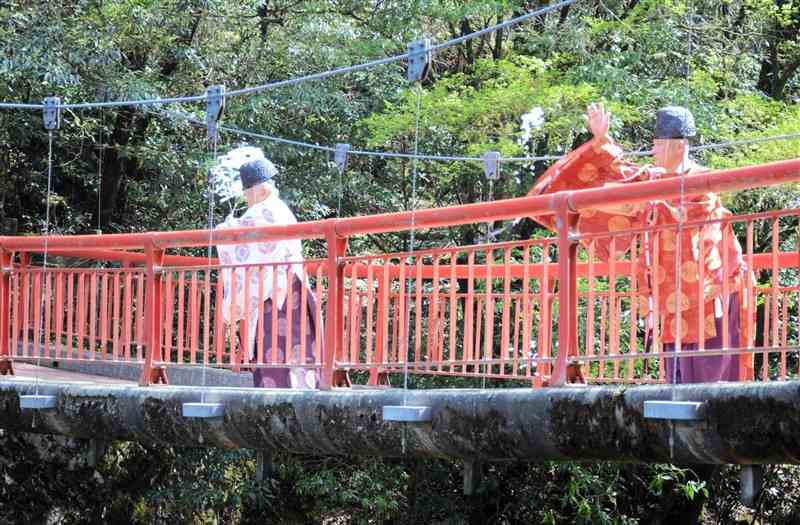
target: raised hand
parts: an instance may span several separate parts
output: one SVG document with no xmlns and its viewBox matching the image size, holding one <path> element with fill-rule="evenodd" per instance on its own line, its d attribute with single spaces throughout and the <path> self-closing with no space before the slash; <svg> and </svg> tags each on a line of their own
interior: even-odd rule
<svg viewBox="0 0 800 525">
<path fill-rule="evenodd" d="M 588 128 L 592 133 L 595 140 L 599 142 L 605 142 L 609 141 L 608 133 L 611 114 L 610 112 L 606 112 L 602 103 L 592 103 L 587 108 L 586 119 Z"/>
</svg>

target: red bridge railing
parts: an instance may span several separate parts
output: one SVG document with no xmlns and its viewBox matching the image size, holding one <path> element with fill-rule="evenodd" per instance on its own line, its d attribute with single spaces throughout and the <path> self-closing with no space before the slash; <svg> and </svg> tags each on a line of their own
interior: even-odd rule
<svg viewBox="0 0 800 525">
<path fill-rule="evenodd" d="M 371 383 L 396 372 L 523 380 L 537 386 L 564 384 L 570 359 L 581 358 L 587 379 L 596 382 L 664 382 L 661 325 L 651 323 L 649 331 L 637 280 L 636 255 L 646 236 L 678 235 L 676 229 L 627 230 L 581 238 L 564 228 L 553 238 L 388 254 L 346 256 L 346 238 L 362 234 L 448 226 L 554 213 L 566 225 L 574 211 L 595 206 L 674 198 L 681 194 L 679 179 L 632 184 L 625 193 L 596 189 L 439 209 L 302 223 L 290 226 L 214 231 L 213 244 L 321 237 L 327 241 L 327 258 L 302 263 L 306 278 L 317 300 L 313 326 L 303 318 L 299 330 L 316 330 L 317 345 L 271 353 L 258 325 L 252 357 L 247 350 L 248 321 L 225 325 L 222 318 L 222 271 L 239 271 L 244 278 L 239 292 L 249 296 L 269 266 L 275 276 L 290 265 L 220 266 L 219 261 L 168 254 L 175 248 L 208 246 L 208 231 L 167 232 L 92 236 L 52 236 L 47 239 L 48 253 L 119 262 L 122 267 L 109 269 L 32 267 L 30 254 L 44 251 L 43 237 L 0 237 L 0 362 L 37 359 L 130 362 L 143 366 L 142 385 L 160 380 L 165 367 L 180 365 L 230 368 L 292 366 L 321 370 L 324 389 L 333 386 L 335 369 L 369 370 Z M 799 346 L 800 247 L 784 230 L 798 227 L 797 209 L 726 218 L 741 238 L 747 264 L 757 272 L 759 285 L 748 284 L 745 294 L 747 308 L 741 348 L 730 348 L 730 334 L 723 333 L 725 352 L 756 354 L 759 379 L 784 379 L 798 375 L 798 360 L 791 357 Z M 684 193 L 737 190 L 800 180 L 800 159 L 685 177 Z M 633 249 L 620 258 L 601 264 L 594 255 L 594 245 L 601 239 L 632 239 Z M 682 224 L 684 235 L 691 235 L 704 224 Z M 258 318 L 263 318 L 264 300 L 259 300 Z M 287 301 L 306 301 L 306 297 L 289 297 Z"/>
</svg>

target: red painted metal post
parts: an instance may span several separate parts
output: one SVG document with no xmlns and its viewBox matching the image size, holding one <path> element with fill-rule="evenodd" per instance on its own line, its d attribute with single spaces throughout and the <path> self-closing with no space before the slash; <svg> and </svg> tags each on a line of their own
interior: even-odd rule
<svg viewBox="0 0 800 525">
<path fill-rule="evenodd" d="M 559 339 L 558 352 L 555 369 L 550 381 L 550 386 L 561 386 L 566 382 L 567 368 L 570 357 L 577 354 L 577 247 L 577 243 L 571 237 L 570 233 L 574 227 L 578 215 L 569 211 L 567 195 L 560 195 L 555 203 L 556 209 L 556 226 L 558 230 L 559 300 Z"/>
<path fill-rule="evenodd" d="M 344 266 L 340 262 L 340 258 L 346 254 L 347 239 L 338 237 L 332 227 L 326 234 L 326 238 L 328 249 L 327 265 L 328 283 L 328 295 L 326 309 L 325 339 L 322 374 L 320 388 L 327 391 L 337 384 L 334 377 L 335 357 L 339 354 L 343 340 L 344 326 L 343 320 L 344 308 Z"/>
<path fill-rule="evenodd" d="M 10 273 L 12 269 L 12 260 L 13 254 L 0 247 L 0 375 L 14 374 L 13 369 L 12 362 L 10 358 L 10 333 L 9 326 L 11 314 L 10 307 L 11 304 L 10 299 L 11 290 Z"/>
<path fill-rule="evenodd" d="M 146 349 L 144 366 L 139 382 L 140 386 L 148 386 L 154 383 L 167 383 L 161 352 L 160 338 L 162 326 L 162 320 L 159 314 L 162 300 L 161 272 L 163 261 L 163 251 L 151 244 L 145 247 L 146 261 L 145 265 L 146 271 L 145 326 L 145 339 Z"/>
</svg>

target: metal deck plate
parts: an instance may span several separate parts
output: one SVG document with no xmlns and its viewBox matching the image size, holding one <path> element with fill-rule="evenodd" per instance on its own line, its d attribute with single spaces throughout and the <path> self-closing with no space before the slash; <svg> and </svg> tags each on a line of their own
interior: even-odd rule
<svg viewBox="0 0 800 525">
<path fill-rule="evenodd" d="M 413 422 L 424 422 L 431 421 L 432 417 L 432 412 L 431 407 L 421 406 L 383 406 L 383 420 L 386 421 Z"/>
<path fill-rule="evenodd" d="M 222 417 L 224 413 L 224 405 L 220 403 L 201 403 L 183 403 L 182 408 L 182 413 L 183 417 L 192 418 L 215 418 Z"/>
<path fill-rule="evenodd" d="M 20 395 L 20 408 L 24 410 L 39 410 L 56 408 L 57 402 L 57 396 L 49 395 Z"/>
<path fill-rule="evenodd" d="M 647 419 L 655 419 L 678 420 L 695 421 L 704 419 L 704 414 L 705 402 L 679 401 L 645 401 L 644 406 L 644 417 Z"/>
</svg>

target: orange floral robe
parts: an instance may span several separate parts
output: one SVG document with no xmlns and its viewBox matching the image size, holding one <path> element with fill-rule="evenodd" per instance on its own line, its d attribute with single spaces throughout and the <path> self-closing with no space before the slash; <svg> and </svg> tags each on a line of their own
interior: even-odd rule
<svg viewBox="0 0 800 525">
<path fill-rule="evenodd" d="M 680 217 L 680 201 L 653 201 L 637 205 L 624 205 L 580 211 L 576 227 L 579 234 L 604 233 L 637 228 L 659 229 L 641 237 L 637 247 L 638 289 L 641 294 L 640 313 L 647 316 L 657 296 L 661 343 L 675 343 L 680 318 L 680 343 L 697 343 L 700 337 L 701 300 L 705 341 L 718 335 L 715 321 L 728 306 L 731 294 L 743 292 L 747 278 L 753 279 L 742 257 L 741 247 L 729 224 L 716 223 L 683 227 L 679 267 L 677 263 L 677 227 Z M 666 176 L 663 169 L 650 166 L 640 166 L 623 159 L 622 148 L 610 142 L 598 146 L 591 140 L 552 165 L 527 194 L 534 195 L 644 181 Z M 708 193 L 684 198 L 684 223 L 722 219 L 731 216 L 716 193 Z M 610 238 L 595 238 L 595 252 L 600 259 L 608 261 L 611 256 L 612 243 Z M 613 246 L 618 259 L 631 248 L 632 235 L 615 237 Z M 739 378 L 752 378 L 752 356 L 740 361 Z M 553 216 L 534 218 L 550 230 L 556 231 Z M 727 297 L 723 284 L 726 265 L 728 278 Z M 676 276 L 679 272 L 681 280 L 679 297 Z M 701 168 L 693 167 L 687 174 L 697 173 Z M 740 299 L 739 303 L 744 311 L 746 302 Z M 727 245 L 727 262 L 722 249 Z M 739 340 L 743 345 L 747 339 L 741 336 Z M 742 311 L 741 319 L 747 318 Z"/>
</svg>

